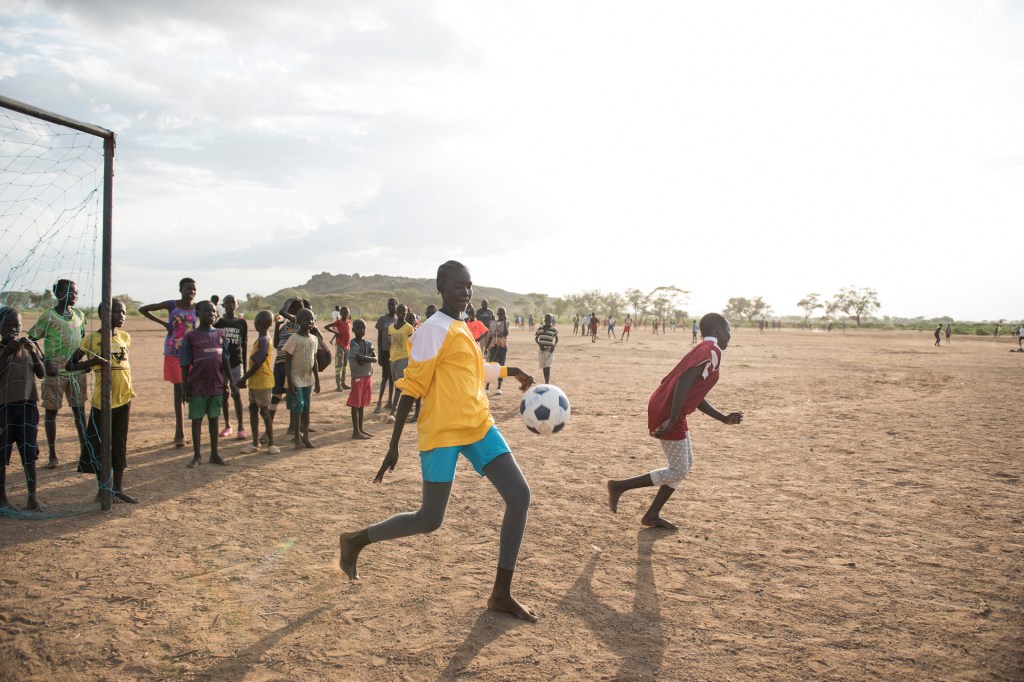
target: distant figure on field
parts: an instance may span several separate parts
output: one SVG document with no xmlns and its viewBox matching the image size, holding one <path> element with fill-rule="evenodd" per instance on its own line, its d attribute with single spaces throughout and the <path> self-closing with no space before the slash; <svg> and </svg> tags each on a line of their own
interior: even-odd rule
<svg viewBox="0 0 1024 682">
<path fill-rule="evenodd" d="M 590 314 L 589 321 L 590 321 L 589 328 L 592 343 L 596 343 L 597 333 L 600 323 L 598 316 L 592 311 Z"/>
<path fill-rule="evenodd" d="M 316 354 L 319 344 L 318 339 L 311 331 L 315 325 L 315 315 L 310 308 L 303 308 L 295 313 L 296 331 L 288 339 L 281 350 L 285 357 L 285 368 L 286 386 L 290 412 L 298 417 L 293 442 L 295 449 L 315 447 L 309 438 L 309 430 L 312 394 L 320 392 L 320 383 L 316 360 Z"/>
<path fill-rule="evenodd" d="M 623 322 L 623 331 L 619 341 L 627 340 L 629 337 L 631 329 L 633 322 L 631 317 L 627 314 Z"/>
<path fill-rule="evenodd" d="M 338 317 L 323 328 L 333 334 L 332 339 L 335 345 L 335 369 L 336 391 L 348 390 L 351 388 L 346 382 L 348 366 L 347 352 L 351 339 L 352 324 L 348 307 L 343 306 L 337 311 Z"/>
<path fill-rule="evenodd" d="M 692 325 L 692 337 L 691 346 L 697 342 L 697 338 L 699 329 L 697 320 L 694 318 Z"/>
<path fill-rule="evenodd" d="M 952 334 L 951 324 L 947 323 L 946 327 L 945 328 L 945 338 L 947 345 L 948 345 L 951 339 L 951 332 Z"/>
<path fill-rule="evenodd" d="M 247 436 L 244 426 L 241 395 L 237 384 L 244 372 L 248 348 L 248 321 L 235 316 L 237 305 L 235 295 L 226 295 L 223 300 L 223 312 L 214 324 L 214 328 L 223 330 L 228 344 L 229 363 L 232 379 L 231 385 L 225 387 L 234 404 L 238 429 L 237 440 L 245 440 Z M 229 415 L 228 394 L 226 391 L 224 398 L 224 411 L 225 427 L 219 432 L 219 437 L 226 438 L 232 434 Z"/>
<path fill-rule="evenodd" d="M 349 344 L 348 357 L 352 385 L 346 405 L 350 407 L 353 427 L 352 439 L 367 439 L 373 437 L 363 429 L 364 417 L 364 408 L 372 402 L 372 381 L 373 363 L 377 361 L 372 343 L 364 338 L 366 333 L 366 322 L 360 319 L 353 322 L 352 328 L 353 338 Z"/>
<path fill-rule="evenodd" d="M 239 381 L 239 387 L 248 387 L 250 423 L 252 434 L 252 444 L 241 449 L 242 454 L 249 454 L 260 451 L 259 420 L 263 421 L 267 443 L 267 454 L 279 454 L 281 449 L 274 444 L 272 415 L 270 409 L 273 389 L 275 384 L 274 371 L 274 363 L 271 355 L 272 343 L 269 330 L 273 322 L 273 314 L 268 310 L 262 310 L 255 316 L 254 325 L 258 335 L 249 354 L 248 368 Z"/>
<path fill-rule="evenodd" d="M 488 361 L 497 364 L 502 367 L 506 366 L 507 354 L 508 349 L 509 323 L 506 316 L 506 310 L 500 306 L 497 310 L 497 318 L 493 323 L 490 329 L 488 344 Z M 499 377 L 494 395 L 502 395 L 501 387 L 503 379 Z M 489 384 L 485 384 L 485 392 L 489 392 Z"/>
<path fill-rule="evenodd" d="M 381 367 L 381 382 L 375 414 L 379 414 L 382 410 L 381 404 L 385 388 L 388 392 L 388 400 L 383 409 L 391 410 L 393 403 L 394 384 L 390 372 L 390 338 L 387 331 L 396 321 L 398 300 L 390 297 L 387 302 L 387 312 L 378 318 L 375 325 L 377 332 L 377 341 L 378 363 Z"/>
<path fill-rule="evenodd" d="M 577 335 L 579 330 L 580 324 L 580 317 L 578 313 L 576 313 L 573 319 L 573 336 Z"/>
<path fill-rule="evenodd" d="M 553 363 L 553 355 L 558 342 L 558 333 L 554 325 L 552 315 L 546 314 L 544 320 L 544 324 L 535 331 L 535 341 L 539 348 L 539 363 L 544 376 L 545 383 L 550 383 L 550 377 L 551 367 Z"/>
<path fill-rule="evenodd" d="M 934 337 L 935 339 L 934 346 L 939 347 L 941 346 L 942 327 L 940 323 L 934 331 Z"/>
</svg>

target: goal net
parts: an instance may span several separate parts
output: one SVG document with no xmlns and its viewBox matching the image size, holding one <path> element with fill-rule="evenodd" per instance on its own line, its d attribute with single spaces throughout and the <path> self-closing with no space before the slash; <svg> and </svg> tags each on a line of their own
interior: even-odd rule
<svg viewBox="0 0 1024 682">
<path fill-rule="evenodd" d="M 110 298 L 110 213 L 113 143 L 112 132 L 0 96 L 0 323 L 6 327 L 5 347 L 17 342 L 23 346 L 0 361 L 0 446 L 10 450 L 11 465 L 6 480 L 10 500 L 17 510 L 22 492 L 28 495 L 45 480 L 57 483 L 77 471 L 80 453 L 97 463 L 103 508 L 110 507 L 109 418 L 109 388 L 95 428 L 98 438 L 85 438 L 93 389 L 101 384 L 92 377 L 69 372 L 65 365 L 86 333 L 101 332 L 99 305 Z M 25 478 L 17 474 L 22 454 L 31 460 L 33 437 L 39 450 L 34 481 L 27 466 Z M 33 351 L 21 340 L 30 337 L 44 362 L 44 379 L 36 378 L 32 363 Z M 52 454 L 60 464 L 56 474 L 43 476 Z M 103 332 L 100 355 L 109 358 L 109 332 Z M 20 315 L 21 333 L 14 336 L 15 310 Z M 48 514 L 23 514 L 37 519 L 60 511 L 53 508 Z M 90 374 L 109 376 L 109 366 Z M 33 394 L 38 399 L 34 411 L 30 404 Z M 7 514 L 24 515 L 7 508 Z"/>
</svg>

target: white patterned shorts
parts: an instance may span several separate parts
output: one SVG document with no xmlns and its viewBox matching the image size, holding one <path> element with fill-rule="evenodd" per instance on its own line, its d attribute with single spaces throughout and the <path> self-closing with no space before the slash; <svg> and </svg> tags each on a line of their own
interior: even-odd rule
<svg viewBox="0 0 1024 682">
<path fill-rule="evenodd" d="M 688 432 L 683 440 L 661 440 L 661 445 L 668 462 L 668 467 L 649 472 L 654 485 L 667 485 L 674 489 L 686 479 L 693 465 L 693 457 L 690 437 Z"/>
</svg>

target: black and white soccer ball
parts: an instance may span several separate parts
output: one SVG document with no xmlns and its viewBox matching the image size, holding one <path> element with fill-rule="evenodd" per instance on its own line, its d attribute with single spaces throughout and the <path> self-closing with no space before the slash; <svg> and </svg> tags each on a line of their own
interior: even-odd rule
<svg viewBox="0 0 1024 682">
<path fill-rule="evenodd" d="M 533 386 L 525 392 L 520 404 L 520 411 L 522 419 L 527 428 L 534 433 L 542 435 L 549 435 L 561 431 L 569 420 L 571 412 L 569 401 L 564 392 L 556 386 L 549 384 L 542 384 Z"/>
</svg>

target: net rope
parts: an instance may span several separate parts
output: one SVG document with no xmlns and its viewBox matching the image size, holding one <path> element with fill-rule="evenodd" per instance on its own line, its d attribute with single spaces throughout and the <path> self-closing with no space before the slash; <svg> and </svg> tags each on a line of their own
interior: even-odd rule
<svg viewBox="0 0 1024 682">
<path fill-rule="evenodd" d="M 102 214 L 104 154 L 102 138 L 0 107 L 0 305 L 8 312 L 0 317 L 7 319 L 15 309 L 21 316 L 19 339 L 31 336 L 46 362 L 46 383 L 61 384 L 61 406 L 57 412 L 54 451 L 61 464 L 56 473 L 43 474 L 50 453 L 45 432 L 44 381 L 34 376 L 29 349 L 23 348 L 5 358 L 0 350 L 0 449 L 12 466 L 7 466 L 6 485 L 10 503 L 16 506 L 27 492 L 27 476 L 20 476 L 22 457 L 38 456 L 36 478 L 40 498 L 45 499 L 47 486 L 79 479 L 77 464 L 83 448 L 98 464 L 99 451 L 80 440 L 68 397 L 78 395 L 82 402 L 81 421 L 88 422 L 94 378 L 86 373 L 84 395 L 75 388 L 78 382 L 63 368 L 85 334 L 100 330 L 95 308 L 100 299 L 100 255 L 102 240 Z M 0 511 L 6 517 L 41 519 L 82 513 L 80 506 L 49 504 L 44 512 L 24 512 L 12 507 Z M 78 298 L 71 312 L 59 305 L 54 286 L 63 279 L 76 283 Z M 34 395 L 37 399 L 38 420 L 24 404 Z"/>
</svg>

